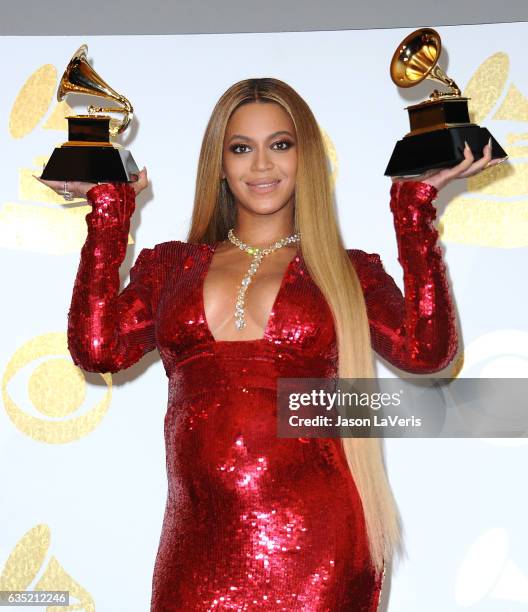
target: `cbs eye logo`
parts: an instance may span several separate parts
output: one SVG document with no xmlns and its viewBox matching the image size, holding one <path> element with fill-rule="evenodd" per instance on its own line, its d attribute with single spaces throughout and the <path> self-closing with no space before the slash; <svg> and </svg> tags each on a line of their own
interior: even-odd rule
<svg viewBox="0 0 528 612">
<path fill-rule="evenodd" d="M 103 397 L 94 397 L 92 408 L 83 408 L 87 398 L 87 384 L 83 372 L 73 364 L 67 346 L 67 335 L 62 332 L 51 332 L 33 338 L 20 347 L 13 355 L 6 366 L 2 381 L 2 395 L 6 413 L 18 430 L 35 440 L 52 444 L 61 444 L 80 439 L 96 428 L 109 408 L 112 392 L 112 378 L 110 373 L 99 374 L 105 383 Z M 99 388 L 95 384 L 89 395 L 101 395 Z"/>
<path fill-rule="evenodd" d="M 457 374 L 464 374 L 459 378 L 510 379 L 528 379 L 528 332 L 521 329 L 500 329 L 483 334 L 474 339 L 464 350 L 463 368 Z M 519 435 L 519 437 L 502 438 L 498 437 L 490 438 L 479 438 L 483 443 L 499 447 L 518 447 L 528 444 L 528 437 Z"/>
</svg>

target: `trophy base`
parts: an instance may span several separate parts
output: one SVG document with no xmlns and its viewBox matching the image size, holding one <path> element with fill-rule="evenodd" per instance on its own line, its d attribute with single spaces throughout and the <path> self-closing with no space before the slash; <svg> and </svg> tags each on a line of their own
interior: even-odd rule
<svg viewBox="0 0 528 612">
<path fill-rule="evenodd" d="M 105 182 L 133 182 L 132 174 L 139 175 L 139 169 L 130 152 L 125 149 L 118 149 L 112 146 L 93 146 L 79 145 L 57 147 L 46 164 L 41 176 L 43 180 L 79 181 L 96 183 Z"/>
<path fill-rule="evenodd" d="M 428 170 L 452 167 L 463 161 L 464 141 L 467 141 L 472 151 L 475 161 L 483 157 L 483 149 L 491 136 L 492 142 L 492 158 L 506 158 L 507 154 L 486 128 L 481 127 L 475 124 L 469 124 L 465 126 L 449 127 L 414 135 L 407 136 L 397 142 L 384 174 L 386 176 L 412 176 L 419 175 Z"/>
</svg>

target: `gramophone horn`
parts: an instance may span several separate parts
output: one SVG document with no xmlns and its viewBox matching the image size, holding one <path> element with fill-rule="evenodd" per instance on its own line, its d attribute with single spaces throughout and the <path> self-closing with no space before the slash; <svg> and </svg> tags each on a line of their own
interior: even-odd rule
<svg viewBox="0 0 528 612">
<path fill-rule="evenodd" d="M 461 91 L 453 80 L 449 78 L 446 74 L 437 64 L 442 49 L 440 36 L 436 30 L 429 28 L 421 28 L 408 35 L 399 45 L 393 55 L 390 65 L 390 77 L 397 86 L 406 88 L 415 86 L 426 78 L 442 83 L 450 88 L 450 92 L 444 95 L 461 96 Z M 436 97 L 443 94 L 436 93 Z"/>
<path fill-rule="evenodd" d="M 60 103 L 69 93 L 93 95 L 117 102 L 120 107 L 102 108 L 90 106 L 87 114 L 67 116 L 68 126 L 68 140 L 54 150 L 43 171 L 41 178 L 45 180 L 72 181 L 80 181 L 93 183 L 108 182 L 130 182 L 135 180 L 134 175 L 139 175 L 139 170 L 130 152 L 121 146 L 112 145 L 110 137 L 124 131 L 131 119 L 133 110 L 129 101 L 110 87 L 95 71 L 87 61 L 87 45 L 82 45 L 71 58 L 60 81 L 56 96 Z M 121 121 L 114 119 L 107 114 L 97 114 L 113 112 L 124 113 Z"/>
<path fill-rule="evenodd" d="M 116 112 L 125 114 L 120 122 L 111 123 L 110 132 L 115 135 L 124 131 L 130 122 L 133 114 L 133 109 L 128 99 L 117 92 L 104 81 L 91 66 L 87 59 L 87 45 L 83 44 L 73 55 L 62 77 L 57 90 L 57 100 L 62 101 L 66 95 L 73 93 L 93 95 L 118 102 L 122 107 L 106 108 L 90 106 L 88 109 L 89 115 L 101 112 Z"/>
</svg>

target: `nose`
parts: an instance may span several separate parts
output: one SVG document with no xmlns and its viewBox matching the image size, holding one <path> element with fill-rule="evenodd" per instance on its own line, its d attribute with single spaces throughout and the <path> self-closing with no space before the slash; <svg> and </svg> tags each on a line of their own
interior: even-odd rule
<svg viewBox="0 0 528 612">
<path fill-rule="evenodd" d="M 273 165 L 270 155 L 270 153 L 265 146 L 261 147 L 257 147 L 255 150 L 255 154 L 253 157 L 251 170 L 256 171 L 265 171 L 270 169 Z"/>
</svg>

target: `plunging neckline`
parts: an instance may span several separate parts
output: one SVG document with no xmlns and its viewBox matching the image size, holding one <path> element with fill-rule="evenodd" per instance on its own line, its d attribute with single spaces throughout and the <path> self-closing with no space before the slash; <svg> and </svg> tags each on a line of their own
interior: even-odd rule
<svg viewBox="0 0 528 612">
<path fill-rule="evenodd" d="M 302 253 L 300 247 L 300 243 L 297 243 L 297 247 L 294 255 L 288 264 L 283 274 L 279 288 L 270 311 L 262 337 L 253 339 L 229 340 L 217 340 L 214 336 L 209 326 L 206 316 L 204 294 L 205 280 L 211 264 L 213 256 L 220 241 L 217 241 L 212 244 L 207 246 L 209 255 L 207 259 L 201 275 L 199 287 L 200 301 L 200 309 L 206 333 L 212 343 L 217 344 L 261 343 L 267 340 L 273 320 L 273 314 L 284 291 L 287 277 L 298 257 L 302 257 Z"/>
</svg>

